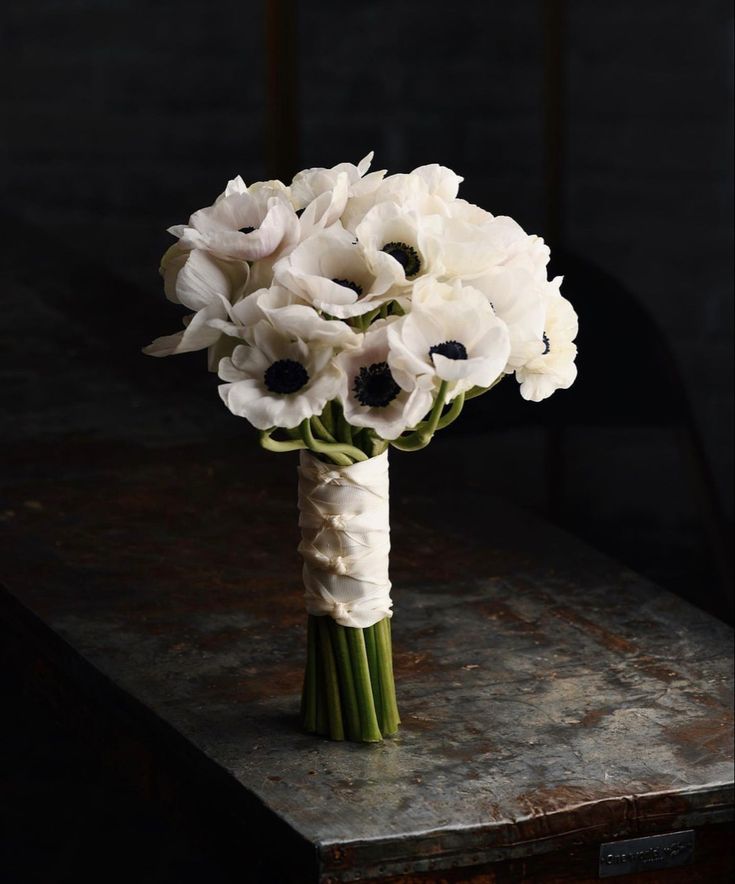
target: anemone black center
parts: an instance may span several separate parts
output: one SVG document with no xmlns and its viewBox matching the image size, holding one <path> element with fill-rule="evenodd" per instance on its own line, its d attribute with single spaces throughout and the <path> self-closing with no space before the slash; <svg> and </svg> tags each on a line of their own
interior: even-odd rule
<svg viewBox="0 0 735 884">
<path fill-rule="evenodd" d="M 355 282 L 350 280 L 339 278 L 333 278 L 331 281 L 339 285 L 352 290 L 358 295 L 358 297 L 362 296 L 363 290 L 361 286 Z"/>
<path fill-rule="evenodd" d="M 421 261 L 415 248 L 403 242 L 389 242 L 382 247 L 382 251 L 388 254 L 400 263 L 404 271 L 406 278 L 411 278 L 417 275 L 421 268 Z"/>
<path fill-rule="evenodd" d="M 468 356 L 465 346 L 460 342 L 453 340 L 449 340 L 431 347 L 429 351 L 430 356 L 434 354 L 438 354 L 453 360 L 466 360 Z"/>
<path fill-rule="evenodd" d="M 544 349 L 542 355 L 546 355 L 550 350 L 550 342 L 548 336 L 544 331 L 542 338 L 544 345 Z"/>
<path fill-rule="evenodd" d="M 240 228 L 240 232 L 244 234 L 249 234 L 253 232 L 254 232 L 255 228 L 252 226 L 245 226 L 247 227 Z"/>
<path fill-rule="evenodd" d="M 309 375 L 302 364 L 290 359 L 281 359 L 272 363 L 264 373 L 264 381 L 267 389 L 274 393 L 283 394 L 289 394 L 294 393 L 301 389 L 308 383 Z"/>
<path fill-rule="evenodd" d="M 400 392 L 400 388 L 393 377 L 387 362 L 379 362 L 366 367 L 361 367 L 359 373 L 354 380 L 353 391 L 360 404 L 370 407 L 385 407 L 397 397 Z"/>
</svg>

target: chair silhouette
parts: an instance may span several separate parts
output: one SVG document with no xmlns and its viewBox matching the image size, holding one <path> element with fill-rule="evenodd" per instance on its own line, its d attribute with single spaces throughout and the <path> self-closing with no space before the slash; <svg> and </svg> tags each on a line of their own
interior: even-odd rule
<svg viewBox="0 0 735 884">
<path fill-rule="evenodd" d="M 509 427 L 543 426 L 545 433 L 548 515 L 562 523 L 566 521 L 568 447 L 567 437 L 572 428 L 661 428 L 674 434 L 682 468 L 673 481 L 688 481 L 717 581 L 717 605 L 726 616 L 732 616 L 732 549 L 729 532 L 704 446 L 675 358 L 660 328 L 635 296 L 618 281 L 589 262 L 561 249 L 555 249 L 551 273 L 564 275 L 563 293 L 571 300 L 580 317 L 578 377 L 573 387 L 535 405 L 521 399 L 514 383 L 502 383 L 488 397 L 477 400 L 477 407 L 466 409 L 457 432 L 486 431 Z M 598 454 L 603 462 L 606 454 L 602 449 Z"/>
</svg>

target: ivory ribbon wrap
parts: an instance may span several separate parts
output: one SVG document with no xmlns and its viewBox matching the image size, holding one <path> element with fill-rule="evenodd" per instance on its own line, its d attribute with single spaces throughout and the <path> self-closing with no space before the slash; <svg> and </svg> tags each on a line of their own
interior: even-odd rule
<svg viewBox="0 0 735 884">
<path fill-rule="evenodd" d="M 307 612 L 314 615 L 329 615 L 342 626 L 364 628 L 392 615 L 390 593 L 391 585 L 388 574 L 390 545 L 388 452 L 345 467 L 324 463 L 303 449 L 300 453 L 299 478 L 299 523 L 303 537 L 298 549 L 304 560 L 303 575 Z"/>
</svg>

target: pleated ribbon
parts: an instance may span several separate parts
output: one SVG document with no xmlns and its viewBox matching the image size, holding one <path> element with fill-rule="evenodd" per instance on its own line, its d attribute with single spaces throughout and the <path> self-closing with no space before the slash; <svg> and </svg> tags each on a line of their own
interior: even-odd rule
<svg viewBox="0 0 735 884">
<path fill-rule="evenodd" d="M 376 457 L 344 467 L 322 462 L 309 452 L 301 450 L 300 454 L 298 498 L 302 539 L 298 549 L 304 560 L 303 575 L 307 612 L 316 615 L 329 615 L 343 626 L 365 628 L 391 615 L 390 582 L 388 574 L 390 544 L 388 451 Z"/>
</svg>

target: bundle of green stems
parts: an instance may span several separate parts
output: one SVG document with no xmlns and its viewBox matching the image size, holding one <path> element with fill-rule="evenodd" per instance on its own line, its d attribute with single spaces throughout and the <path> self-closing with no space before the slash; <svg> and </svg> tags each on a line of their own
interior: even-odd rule
<svg viewBox="0 0 735 884">
<path fill-rule="evenodd" d="M 337 740 L 375 742 L 396 733 L 400 722 L 393 675 L 390 617 L 365 628 L 346 627 L 339 624 L 330 616 L 309 615 L 307 631 L 307 660 L 302 694 L 301 715 L 305 730 Z M 297 429 L 284 431 L 287 438 L 273 439 L 274 429 L 260 432 L 260 442 L 265 449 L 280 452 L 307 449 L 324 461 L 340 466 L 347 466 L 382 454 L 389 445 L 404 451 L 419 450 L 430 442 L 435 432 L 451 424 L 459 416 L 465 400 L 486 391 L 477 388 L 455 397 L 450 404 L 446 404 L 448 385 L 443 381 L 438 389 L 431 411 L 416 428 L 394 440 L 383 440 L 372 429 L 351 427 L 345 420 L 339 402 L 329 402 L 321 415 L 304 420 Z"/>
<path fill-rule="evenodd" d="M 306 731 L 329 737 L 334 740 L 348 740 L 360 742 L 375 742 L 397 732 L 400 721 L 396 700 L 392 662 L 390 619 L 386 618 L 364 629 L 342 626 L 330 617 L 309 615 L 307 631 L 307 661 L 302 696 L 302 721 Z"/>
</svg>

